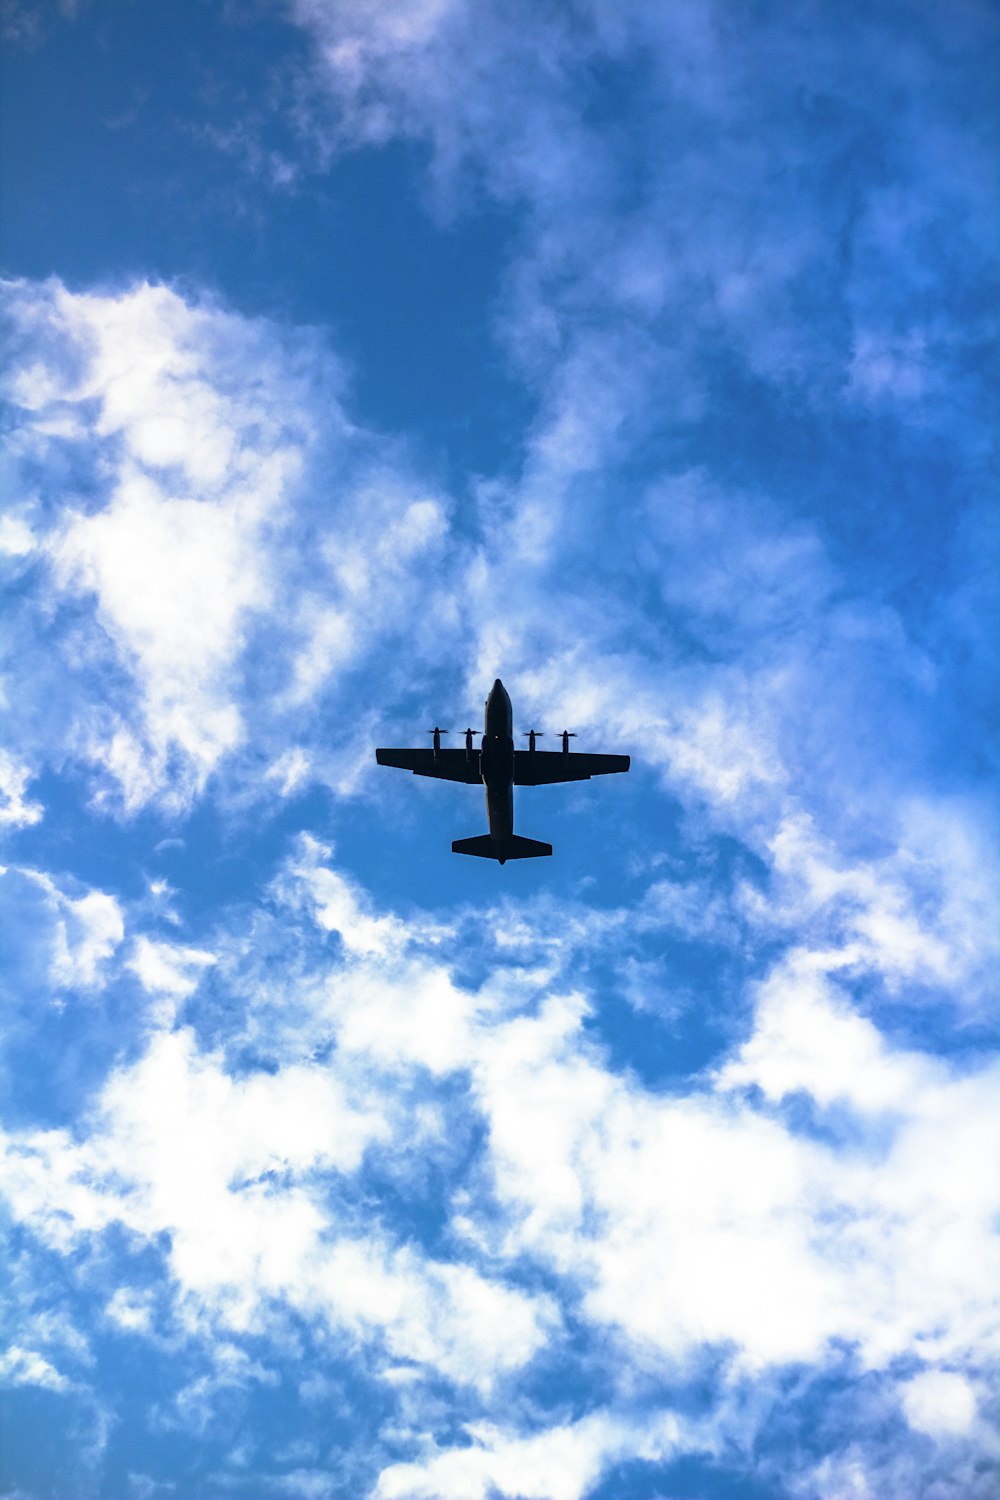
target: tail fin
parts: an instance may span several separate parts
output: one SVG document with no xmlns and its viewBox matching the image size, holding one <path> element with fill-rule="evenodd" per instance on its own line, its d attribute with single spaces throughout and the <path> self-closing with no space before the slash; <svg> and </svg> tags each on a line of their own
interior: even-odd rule
<svg viewBox="0 0 1000 1500">
<path fill-rule="evenodd" d="M 516 859 L 549 856 L 553 853 L 550 844 L 514 835 L 494 839 L 490 834 L 454 841 L 452 842 L 452 852 L 495 859 L 502 864 L 509 859 Z"/>
</svg>

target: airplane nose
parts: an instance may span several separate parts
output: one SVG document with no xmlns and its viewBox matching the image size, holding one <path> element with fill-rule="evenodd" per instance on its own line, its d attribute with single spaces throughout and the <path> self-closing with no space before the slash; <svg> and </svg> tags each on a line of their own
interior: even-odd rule
<svg viewBox="0 0 1000 1500">
<path fill-rule="evenodd" d="M 498 677 L 494 682 L 492 691 L 503 690 L 503 685 L 501 680 Z"/>
</svg>

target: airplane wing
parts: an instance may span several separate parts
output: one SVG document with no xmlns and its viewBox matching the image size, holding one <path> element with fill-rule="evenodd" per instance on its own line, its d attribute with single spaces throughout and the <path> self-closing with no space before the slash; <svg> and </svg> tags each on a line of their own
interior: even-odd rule
<svg viewBox="0 0 1000 1500">
<path fill-rule="evenodd" d="M 436 756 L 431 748 L 400 749 L 392 748 L 378 748 L 376 752 L 377 764 L 409 770 L 414 774 L 470 784 L 481 784 L 480 762 L 477 752 L 470 761 L 464 749 L 440 749 Z"/>
<path fill-rule="evenodd" d="M 516 750 L 514 757 L 514 785 L 538 785 L 585 780 L 597 775 L 627 772 L 630 766 L 629 755 L 605 754 L 592 754 L 575 752 Z"/>
</svg>

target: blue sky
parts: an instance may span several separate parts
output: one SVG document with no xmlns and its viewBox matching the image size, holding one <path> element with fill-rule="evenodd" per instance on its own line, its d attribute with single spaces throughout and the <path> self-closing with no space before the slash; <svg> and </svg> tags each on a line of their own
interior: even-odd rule
<svg viewBox="0 0 1000 1500">
<path fill-rule="evenodd" d="M 996 1018 L 997 902 L 997 17 L 987 3 L 750 4 L 437 0 L 13 4 L 2 7 L 3 561 L 8 578 L 0 762 L 4 971 L 2 1175 L 9 1297 L 1 1358 L 3 1494 L 19 1499 L 642 1500 L 986 1500 L 997 1484 L 1000 1137 Z M 421 744 L 428 725 L 474 726 L 496 674 L 512 692 L 516 729 L 577 730 L 579 748 L 631 753 L 629 777 L 518 794 L 517 830 L 555 845 L 554 859 L 498 867 L 450 855 L 450 840 L 485 830 L 481 795 L 375 768 L 375 744 Z"/>
</svg>

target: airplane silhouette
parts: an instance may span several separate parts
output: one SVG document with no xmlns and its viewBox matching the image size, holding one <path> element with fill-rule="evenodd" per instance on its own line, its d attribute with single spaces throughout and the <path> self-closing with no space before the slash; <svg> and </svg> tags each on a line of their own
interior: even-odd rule
<svg viewBox="0 0 1000 1500">
<path fill-rule="evenodd" d="M 453 841 L 452 852 L 495 859 L 502 865 L 508 860 L 552 855 L 552 845 L 513 834 L 513 786 L 537 785 L 586 780 L 596 775 L 627 772 L 631 764 L 629 755 L 570 753 L 569 742 L 573 732 L 562 731 L 562 751 L 538 751 L 535 742 L 542 732 L 532 729 L 525 734 L 530 746 L 527 750 L 514 749 L 511 700 L 498 677 L 486 699 L 483 744 L 477 752 L 472 743 L 479 731 L 465 730 L 465 750 L 441 748 L 441 735 L 449 732 L 434 726 L 432 749 L 376 749 L 377 764 L 410 770 L 413 774 L 485 786 L 489 834 Z"/>
</svg>

